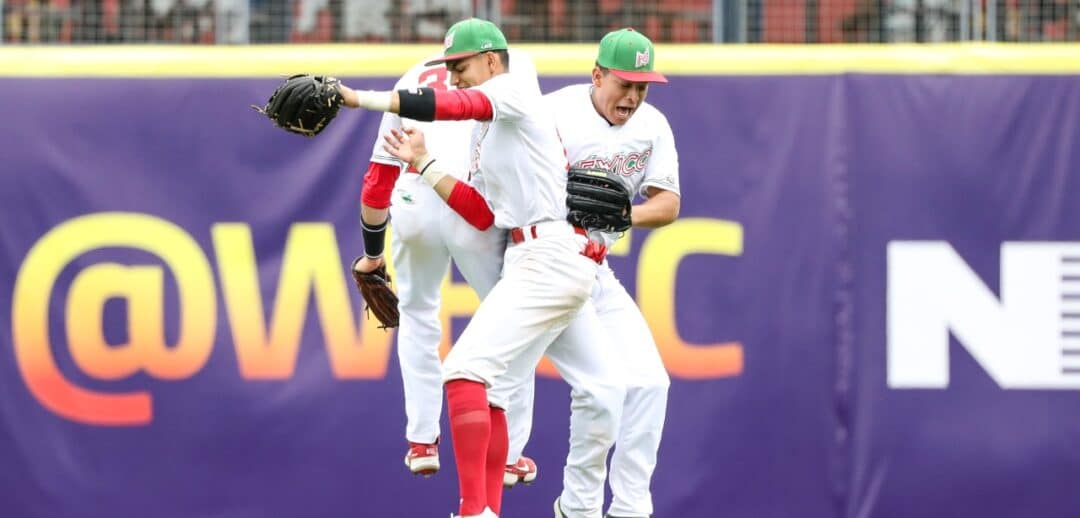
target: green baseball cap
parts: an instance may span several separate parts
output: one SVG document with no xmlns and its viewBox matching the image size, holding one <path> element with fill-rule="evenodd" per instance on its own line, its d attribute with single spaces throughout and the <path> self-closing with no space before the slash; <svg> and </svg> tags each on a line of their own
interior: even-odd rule
<svg viewBox="0 0 1080 518">
<path fill-rule="evenodd" d="M 599 53 L 596 61 L 598 65 L 610 69 L 613 74 L 622 79 L 633 82 L 650 82 L 667 83 L 667 79 L 658 72 L 654 71 L 655 52 L 652 42 L 644 35 L 630 28 L 610 32 L 604 36 L 599 45 Z"/>
<path fill-rule="evenodd" d="M 426 63 L 425 66 L 429 66 L 470 57 L 483 52 L 509 49 L 506 38 L 498 27 L 490 21 L 475 18 L 471 18 L 456 23 L 448 29 L 444 41 L 444 56 Z"/>
</svg>

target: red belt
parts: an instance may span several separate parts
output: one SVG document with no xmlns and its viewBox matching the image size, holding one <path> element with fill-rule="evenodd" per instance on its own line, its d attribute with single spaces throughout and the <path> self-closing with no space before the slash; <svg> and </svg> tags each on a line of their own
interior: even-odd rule
<svg viewBox="0 0 1080 518">
<path fill-rule="evenodd" d="M 510 232 L 510 239 L 513 244 L 518 244 L 526 240 L 526 231 L 531 237 L 531 239 L 535 239 L 538 237 L 537 232 L 537 225 L 529 225 L 531 226 L 513 228 Z M 574 233 L 585 236 L 589 235 L 584 228 L 574 226 Z"/>
</svg>

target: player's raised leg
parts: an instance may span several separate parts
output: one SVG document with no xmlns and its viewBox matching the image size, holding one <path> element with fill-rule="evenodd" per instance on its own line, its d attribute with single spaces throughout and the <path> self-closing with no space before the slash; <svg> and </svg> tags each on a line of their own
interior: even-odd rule
<svg viewBox="0 0 1080 518">
<path fill-rule="evenodd" d="M 449 267 L 449 254 L 439 235 L 439 211 L 430 209 L 441 206 L 441 202 L 426 185 L 420 185 L 406 177 L 398 182 L 395 202 L 391 209 L 394 225 L 394 237 L 391 241 L 394 265 L 400 273 L 397 278 L 401 324 L 397 336 L 397 352 L 402 375 L 407 422 L 406 437 L 410 446 L 405 462 L 413 473 L 431 475 L 440 469 L 438 445 L 443 389 L 438 345 L 441 341 L 440 308 L 442 281 Z"/>
<path fill-rule="evenodd" d="M 442 229 L 455 264 L 465 279 L 483 299 L 499 278 L 506 245 L 506 232 L 492 227 L 485 231 L 480 231 L 446 208 L 447 216 L 442 223 Z M 533 376 L 510 396 L 506 413 L 509 440 L 503 485 L 509 488 L 520 482 L 530 483 L 536 479 L 538 471 L 534 461 L 522 455 L 531 433 L 534 389 Z"/>
<path fill-rule="evenodd" d="M 488 502 L 501 503 L 503 469 L 487 470 L 475 462 L 477 451 L 482 448 L 484 461 L 491 442 L 507 443 L 507 436 L 491 436 L 490 414 L 481 414 L 475 400 L 478 394 L 488 399 L 485 382 L 498 389 L 511 365 L 525 366 L 524 371 L 533 370 L 547 347 L 567 326 L 587 300 L 595 279 L 595 264 L 579 254 L 586 238 L 574 235 L 568 224 L 563 230 L 565 237 L 552 237 L 515 245 L 508 250 L 502 278 L 484 300 L 444 363 L 444 368 L 455 455 L 458 461 L 462 503 L 461 512 L 466 515 L 480 511 Z M 504 396 L 490 399 L 492 405 L 506 409 L 507 402 Z M 460 465 L 466 457 L 470 460 L 467 466 Z M 472 428 L 477 421 L 483 426 Z"/>
</svg>

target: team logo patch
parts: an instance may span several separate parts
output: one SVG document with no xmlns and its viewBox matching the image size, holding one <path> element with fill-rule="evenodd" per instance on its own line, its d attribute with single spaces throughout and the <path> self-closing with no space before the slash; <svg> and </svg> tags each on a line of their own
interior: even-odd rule
<svg viewBox="0 0 1080 518">
<path fill-rule="evenodd" d="M 445 49 L 449 49 L 453 45 L 454 37 L 455 32 L 450 32 L 445 36 L 444 41 L 444 47 Z"/>
<path fill-rule="evenodd" d="M 650 60 L 650 55 L 648 49 L 643 52 L 637 52 L 635 62 L 635 68 L 639 68 L 648 64 Z"/>
<path fill-rule="evenodd" d="M 486 42 L 481 45 L 481 49 L 488 49 L 494 46 L 492 42 Z"/>
</svg>

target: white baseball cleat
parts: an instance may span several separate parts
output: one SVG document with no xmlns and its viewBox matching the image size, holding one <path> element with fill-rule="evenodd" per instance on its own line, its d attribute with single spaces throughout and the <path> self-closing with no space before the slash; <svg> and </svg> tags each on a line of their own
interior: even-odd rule
<svg viewBox="0 0 1080 518">
<path fill-rule="evenodd" d="M 410 448 L 404 460 L 405 464 L 413 474 L 420 475 L 428 477 L 436 473 L 440 468 L 438 448 L 438 439 L 433 444 L 410 443 Z"/>
<path fill-rule="evenodd" d="M 516 463 L 505 467 L 504 474 L 504 487 L 511 488 L 520 482 L 527 485 L 532 483 L 536 479 L 538 471 L 535 462 L 529 457 L 522 456 Z"/>
<path fill-rule="evenodd" d="M 486 507 L 481 513 L 477 515 L 464 515 L 462 516 L 451 514 L 450 518 L 499 518 L 490 508 Z"/>
</svg>

